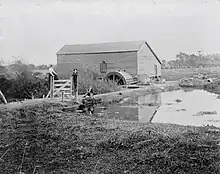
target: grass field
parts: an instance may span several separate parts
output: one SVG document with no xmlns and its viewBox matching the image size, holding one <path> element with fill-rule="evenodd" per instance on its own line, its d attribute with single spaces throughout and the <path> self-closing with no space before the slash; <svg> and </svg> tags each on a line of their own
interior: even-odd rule
<svg viewBox="0 0 220 174">
<path fill-rule="evenodd" d="M 58 174 L 66 173 L 70 174 L 81 173 L 89 174 L 108 173 L 116 174 L 125 173 L 129 174 L 142 173 L 156 174 L 185 173 L 193 173 L 206 174 L 211 173 L 215 174 L 220 173 L 220 150 L 219 152 L 220 134 L 219 129 L 211 127 L 196 127 L 173 125 L 169 124 L 143 123 L 124 121 L 107 120 L 105 117 L 98 118 L 84 114 L 79 114 L 71 112 L 63 112 L 61 104 L 44 104 L 17 110 L 3 111 L 0 114 L 0 167 L 2 173 L 60 173 Z"/>
<path fill-rule="evenodd" d="M 187 78 L 191 77 L 196 74 L 199 73 L 206 75 L 207 75 L 212 78 L 220 78 L 220 67 L 213 67 L 209 68 L 194 68 L 178 69 L 162 69 L 162 77 L 166 79 L 167 81 L 171 81 L 180 80 L 180 79 L 185 77 Z"/>
</svg>

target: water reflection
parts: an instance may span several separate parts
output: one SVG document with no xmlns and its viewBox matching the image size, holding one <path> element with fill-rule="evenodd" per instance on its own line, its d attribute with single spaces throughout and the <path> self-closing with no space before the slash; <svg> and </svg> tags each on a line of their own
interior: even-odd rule
<svg viewBox="0 0 220 174">
<path fill-rule="evenodd" d="M 151 122 L 170 123 L 185 125 L 212 125 L 220 127 L 220 100 L 216 99 L 217 95 L 201 90 L 195 90 L 191 91 L 185 90 L 180 90 L 178 91 L 160 93 L 156 93 L 144 96 L 134 98 L 135 102 L 129 104 L 128 102 L 121 105 L 113 105 L 105 109 L 101 107 L 96 108 L 96 113 L 109 119 L 128 120 L 144 122 L 149 122 L 154 114 L 155 114 Z M 199 113 L 204 111 L 204 113 L 208 113 L 212 112 L 217 114 L 204 114 L 201 116 L 193 116 Z"/>
<path fill-rule="evenodd" d="M 136 101 L 136 104 L 132 104 L 124 103 L 124 104 L 120 106 L 118 105 L 114 105 L 110 106 L 105 110 L 107 111 L 102 111 L 105 109 L 102 107 L 98 107 L 95 109 L 95 113 L 100 113 L 97 115 L 104 116 L 109 119 L 125 120 L 138 121 L 143 122 L 147 122 L 151 120 L 153 115 L 160 105 L 161 103 L 161 93 L 155 93 L 153 94 L 152 94 L 144 96 L 141 96 L 131 99 Z"/>
<path fill-rule="evenodd" d="M 184 125 L 194 125 L 198 126 L 205 125 L 212 125 L 220 127 L 220 101 L 216 99 L 218 95 L 207 92 L 208 91 L 199 90 L 187 91 L 182 90 L 178 91 L 168 92 L 162 93 L 162 98 L 163 98 L 161 106 L 154 118 L 153 121 L 154 122 L 168 123 L 172 123 Z M 196 114 L 202 112 L 207 113 L 207 114 L 203 114 L 199 116 L 195 116 Z M 174 101 L 178 98 L 179 98 L 183 101 L 179 103 Z M 166 105 L 163 103 L 172 103 L 172 105 Z M 215 114 L 208 114 L 209 113 L 217 113 Z"/>
<path fill-rule="evenodd" d="M 160 106 L 162 102 L 161 99 L 161 93 L 154 93 L 149 95 L 137 97 L 138 107 L 137 106 L 138 114 L 138 121 L 142 122 L 146 122 L 151 121 L 152 117 Z M 149 104 L 153 104 L 155 106 L 148 106 Z"/>
</svg>

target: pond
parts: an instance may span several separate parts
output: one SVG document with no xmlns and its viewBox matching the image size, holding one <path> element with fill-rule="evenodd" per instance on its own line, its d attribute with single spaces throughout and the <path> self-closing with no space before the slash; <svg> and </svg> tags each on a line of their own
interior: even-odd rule
<svg viewBox="0 0 220 174">
<path fill-rule="evenodd" d="M 203 90 L 179 90 L 177 91 L 167 92 L 151 94 L 143 96 L 128 98 L 126 99 L 118 105 L 112 105 L 107 107 L 100 106 L 95 109 L 95 114 L 98 116 L 107 117 L 108 119 L 127 120 L 146 122 L 171 123 L 183 125 L 192 125 L 197 126 L 208 125 L 212 125 L 220 127 L 220 99 L 217 99 L 217 95 L 207 92 Z"/>
</svg>

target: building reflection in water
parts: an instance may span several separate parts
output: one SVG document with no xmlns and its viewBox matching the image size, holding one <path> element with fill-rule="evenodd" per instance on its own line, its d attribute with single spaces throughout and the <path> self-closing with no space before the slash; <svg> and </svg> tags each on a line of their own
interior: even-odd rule
<svg viewBox="0 0 220 174">
<path fill-rule="evenodd" d="M 135 98 L 138 104 L 134 105 L 126 105 L 122 106 L 114 105 L 110 106 L 104 111 L 100 108 L 96 108 L 96 110 L 95 112 L 100 114 L 101 115 L 105 114 L 105 115 L 108 119 L 125 120 L 137 121 L 144 122 L 149 122 L 155 112 L 161 104 L 161 94 L 159 93 L 153 93 L 155 94 L 151 94 L 144 96 L 140 96 Z"/>
<path fill-rule="evenodd" d="M 155 112 L 161 104 L 161 93 L 153 93 L 155 94 L 151 94 L 144 96 L 142 96 L 138 97 L 138 101 L 139 105 L 137 109 L 138 109 L 138 120 L 141 122 L 146 122 L 150 121 L 151 117 L 155 114 Z"/>
</svg>

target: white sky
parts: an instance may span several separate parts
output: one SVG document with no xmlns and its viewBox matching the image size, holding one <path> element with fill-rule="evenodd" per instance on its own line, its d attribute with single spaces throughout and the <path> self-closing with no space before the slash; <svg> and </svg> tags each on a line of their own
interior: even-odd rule
<svg viewBox="0 0 220 174">
<path fill-rule="evenodd" d="M 30 63 L 41 64 L 56 63 L 56 52 L 65 44 L 77 44 L 118 41 L 146 40 L 151 46 L 161 59 L 172 60 L 178 52 L 196 53 L 198 50 L 202 50 L 206 53 L 220 53 L 220 1 L 216 0 L 0 0 L 0 59 L 4 59 L 6 62 L 13 60 L 12 56 L 18 57 L 22 57 Z"/>
</svg>

